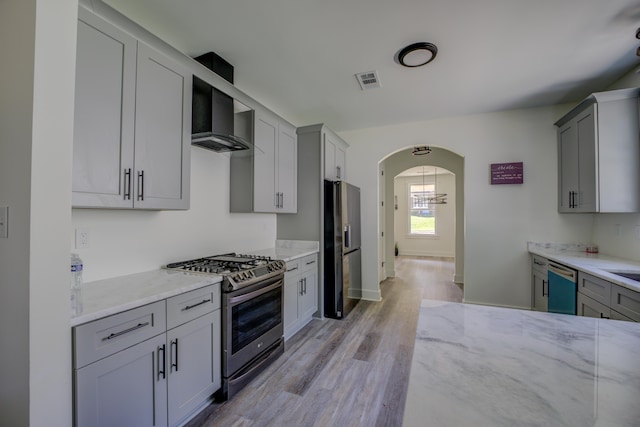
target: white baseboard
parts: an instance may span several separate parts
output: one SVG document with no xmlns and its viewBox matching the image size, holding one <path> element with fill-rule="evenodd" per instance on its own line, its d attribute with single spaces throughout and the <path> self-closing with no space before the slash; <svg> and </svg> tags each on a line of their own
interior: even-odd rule
<svg viewBox="0 0 640 427">
<path fill-rule="evenodd" d="M 428 257 L 449 258 L 454 258 L 455 254 L 451 252 L 434 252 L 416 251 L 412 251 L 400 251 L 399 255 L 404 256 L 415 256 Z"/>
<path fill-rule="evenodd" d="M 377 291 L 368 290 L 364 290 L 364 288 L 361 292 L 361 299 L 364 300 L 379 302 L 382 300 L 381 295 L 381 294 L 379 287 Z"/>
</svg>

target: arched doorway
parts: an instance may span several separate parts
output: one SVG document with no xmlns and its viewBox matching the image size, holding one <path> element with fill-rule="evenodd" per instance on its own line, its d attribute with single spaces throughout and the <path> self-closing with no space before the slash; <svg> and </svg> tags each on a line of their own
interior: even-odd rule
<svg viewBox="0 0 640 427">
<path fill-rule="evenodd" d="M 449 170 L 455 177 L 455 243 L 454 258 L 455 256 L 454 283 L 464 283 L 464 157 L 446 149 L 431 146 L 429 155 L 412 155 L 413 147 L 396 152 L 386 157 L 379 162 L 380 175 L 379 192 L 380 219 L 379 224 L 379 265 L 383 266 L 379 275 L 379 280 L 395 276 L 395 244 L 396 238 L 394 230 L 394 211 L 395 207 L 394 178 L 402 172 L 413 167 L 426 166 L 434 166 Z"/>
</svg>

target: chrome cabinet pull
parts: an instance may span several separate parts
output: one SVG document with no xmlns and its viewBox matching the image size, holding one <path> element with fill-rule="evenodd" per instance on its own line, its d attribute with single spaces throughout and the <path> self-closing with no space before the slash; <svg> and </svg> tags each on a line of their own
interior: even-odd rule
<svg viewBox="0 0 640 427">
<path fill-rule="evenodd" d="M 175 368 L 176 373 L 178 370 L 178 338 L 175 338 L 177 339 L 171 341 L 171 358 L 172 362 L 171 364 L 171 368 Z M 175 346 L 175 353 L 174 350 L 174 344 Z"/>
<path fill-rule="evenodd" d="M 341 168 L 340 166 L 336 166 L 337 174 L 337 178 L 341 178 Z"/>
<path fill-rule="evenodd" d="M 158 347 L 157 358 L 158 367 L 157 374 L 157 379 L 159 380 L 161 374 L 163 379 L 167 378 L 166 377 L 165 367 L 166 365 L 166 345 L 164 344 L 160 347 Z M 162 352 L 162 363 L 160 363 L 160 352 Z"/>
<path fill-rule="evenodd" d="M 287 269 L 286 272 L 289 272 L 294 271 L 298 269 L 298 266 L 294 267 L 290 269 Z"/>
<path fill-rule="evenodd" d="M 124 170 L 124 200 L 131 200 L 131 168 L 129 168 Z"/>
<path fill-rule="evenodd" d="M 123 335 L 149 325 L 149 321 L 144 323 L 140 323 L 135 326 L 132 327 L 119 332 L 113 333 L 106 337 L 102 338 L 102 341 L 106 341 Z"/>
<path fill-rule="evenodd" d="M 308 294 L 307 293 L 306 281 L 306 277 L 304 278 L 303 279 L 303 283 L 304 295 Z"/>
<path fill-rule="evenodd" d="M 306 262 L 306 265 L 308 265 L 312 264 L 316 262 L 317 261 L 314 260 Z"/>
<path fill-rule="evenodd" d="M 143 170 L 138 172 L 138 193 L 137 200 L 139 200 L 143 201 L 144 199 L 144 172 Z"/>
<path fill-rule="evenodd" d="M 210 300 L 212 299 L 205 299 L 200 302 L 193 305 L 187 305 L 184 309 L 183 307 L 182 311 L 186 311 L 194 308 L 207 303 L 212 301 Z"/>
</svg>

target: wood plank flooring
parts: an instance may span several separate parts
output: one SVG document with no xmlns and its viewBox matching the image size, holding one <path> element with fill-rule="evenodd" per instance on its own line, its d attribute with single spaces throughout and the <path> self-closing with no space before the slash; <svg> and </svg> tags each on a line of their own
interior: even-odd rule
<svg viewBox="0 0 640 427">
<path fill-rule="evenodd" d="M 462 302 L 462 287 L 453 283 L 453 264 L 452 259 L 416 257 L 397 257 L 396 262 L 396 276 L 381 283 L 382 302 L 361 301 L 344 320 L 314 320 L 286 343 L 286 353 L 230 401 L 210 405 L 186 426 L 192 427 L 237 426 L 401 426 L 420 303 L 423 298 Z"/>
</svg>

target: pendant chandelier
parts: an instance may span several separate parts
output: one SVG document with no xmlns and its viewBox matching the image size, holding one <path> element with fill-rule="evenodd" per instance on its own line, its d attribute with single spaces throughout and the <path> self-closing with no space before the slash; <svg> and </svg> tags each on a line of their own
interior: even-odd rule
<svg viewBox="0 0 640 427">
<path fill-rule="evenodd" d="M 427 203 L 432 204 L 446 204 L 447 202 L 446 198 L 448 193 L 437 193 L 437 166 L 434 170 L 434 192 L 432 196 L 426 198 Z M 422 176 L 422 187 L 424 192 L 425 180 L 425 168 L 423 165 Z"/>
</svg>

